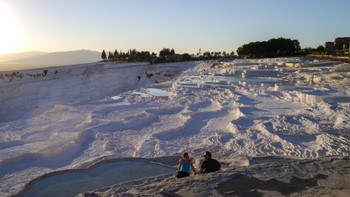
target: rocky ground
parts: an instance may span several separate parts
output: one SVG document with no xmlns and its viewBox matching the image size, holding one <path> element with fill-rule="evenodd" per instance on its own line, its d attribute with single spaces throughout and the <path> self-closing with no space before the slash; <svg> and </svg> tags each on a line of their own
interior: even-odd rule
<svg viewBox="0 0 350 197">
<path fill-rule="evenodd" d="M 250 196 L 347 196 L 350 191 L 350 157 L 325 157 L 314 159 L 290 159 L 275 157 L 266 157 L 249 159 L 250 165 L 243 167 L 228 167 L 219 172 L 208 174 L 203 174 L 193 175 L 188 178 L 178 179 L 172 176 L 167 178 L 163 176 L 125 183 L 106 188 L 93 192 L 89 192 L 79 195 L 82 196 L 93 197 L 98 196 L 102 197 L 109 196 L 154 196 L 160 197 L 175 196 L 243 196 L 245 197 Z"/>
<path fill-rule="evenodd" d="M 89 164 L 108 158 L 140 158 L 151 159 L 159 157 L 174 156 L 179 159 L 178 155 L 187 152 L 195 158 L 208 149 L 221 161 L 229 164 L 227 169 L 248 165 L 233 165 L 229 158 L 247 157 L 252 158 L 269 156 L 311 159 L 327 156 L 349 156 L 350 148 L 350 64 L 343 62 L 295 57 L 289 58 L 255 59 L 237 59 L 233 61 L 207 61 L 149 65 L 148 63 L 127 64 L 111 63 L 98 63 L 1 73 L 0 92 L 0 196 L 12 196 L 24 189 L 29 182 L 48 173 L 70 169 L 80 169 Z M 184 194 L 174 185 L 162 186 L 164 192 Z M 277 175 L 260 179 L 258 174 L 254 177 L 265 181 L 277 177 Z M 206 192 L 216 191 L 218 196 L 220 190 L 199 188 Z M 207 176 L 197 176 L 193 179 L 201 178 L 207 180 Z M 168 164 L 176 165 L 177 161 Z M 200 193 L 196 195 L 209 195 Z"/>
</svg>

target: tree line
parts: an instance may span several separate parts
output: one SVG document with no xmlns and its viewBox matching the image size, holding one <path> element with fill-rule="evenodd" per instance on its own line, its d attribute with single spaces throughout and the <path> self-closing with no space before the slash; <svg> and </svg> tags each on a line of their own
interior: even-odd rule
<svg viewBox="0 0 350 197">
<path fill-rule="evenodd" d="M 267 41 L 263 41 L 251 42 L 240 47 L 237 50 L 238 55 L 242 56 L 246 56 L 254 58 L 263 57 L 269 57 L 290 56 L 295 55 L 299 53 L 301 49 L 300 44 L 298 40 L 295 40 L 283 38 L 272 38 Z"/>
<path fill-rule="evenodd" d="M 125 52 L 116 50 L 113 52 L 109 51 L 107 54 L 105 50 L 102 51 L 101 57 L 103 61 L 109 61 L 132 62 L 144 62 L 144 61 L 152 63 L 178 62 L 183 61 L 207 60 L 223 58 L 230 58 L 234 57 L 234 52 L 227 53 L 226 51 L 220 52 L 213 52 L 207 51 L 202 54 L 200 52 L 196 54 L 182 53 L 184 54 L 177 54 L 174 49 L 164 48 L 157 53 L 146 51 L 139 51 L 135 49 L 131 49 Z"/>
<path fill-rule="evenodd" d="M 215 52 L 206 51 L 201 54 L 201 50 L 196 54 L 182 53 L 184 54 L 177 54 L 174 49 L 167 48 L 163 48 L 158 54 L 153 52 L 145 51 L 139 51 L 135 49 L 131 49 L 125 52 L 115 50 L 114 53 L 110 52 L 106 53 L 104 49 L 100 57 L 105 61 L 139 62 L 144 61 L 152 63 L 177 62 L 184 61 L 207 60 L 220 59 L 227 58 L 231 59 L 236 57 L 234 52 L 219 51 Z M 329 52 L 321 45 L 316 48 L 307 48 L 301 49 L 299 40 L 287 38 L 279 37 L 281 38 L 273 38 L 266 41 L 257 41 L 248 43 L 243 45 L 237 49 L 237 53 L 240 57 L 257 58 L 272 57 L 293 56 L 297 55 L 318 54 L 328 54 Z"/>
<path fill-rule="evenodd" d="M 309 47 L 305 48 L 301 50 L 301 53 L 306 55 L 310 54 L 315 55 L 328 55 L 332 54 L 332 51 L 326 50 L 324 46 L 320 45 L 319 46 L 315 48 Z"/>
</svg>

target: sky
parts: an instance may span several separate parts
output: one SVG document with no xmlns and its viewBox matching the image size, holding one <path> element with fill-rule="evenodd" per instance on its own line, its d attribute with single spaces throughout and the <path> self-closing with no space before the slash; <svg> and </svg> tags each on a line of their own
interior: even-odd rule
<svg viewBox="0 0 350 197">
<path fill-rule="evenodd" d="M 51 52 L 84 49 L 100 51 L 104 49 L 108 51 L 133 49 L 159 52 L 163 47 L 174 48 L 177 53 L 197 53 L 200 47 L 203 51 L 234 51 L 243 44 L 253 41 L 261 41 L 281 37 L 299 40 L 302 47 L 315 47 L 319 45 L 323 45 L 325 41 L 333 41 L 335 37 L 350 36 L 350 0 L 214 0 L 60 0 L 0 0 L 0 54 L 33 51 L 40 51 Z"/>
</svg>

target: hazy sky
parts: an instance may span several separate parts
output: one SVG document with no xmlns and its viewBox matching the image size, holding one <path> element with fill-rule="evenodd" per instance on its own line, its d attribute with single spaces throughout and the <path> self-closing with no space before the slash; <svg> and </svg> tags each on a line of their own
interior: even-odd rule
<svg viewBox="0 0 350 197">
<path fill-rule="evenodd" d="M 334 38 L 342 36 L 350 36 L 350 0 L 194 0 L 0 0 L 0 53 L 31 51 L 45 51 L 49 52 L 80 49 L 101 50 L 124 50 L 132 48 L 157 52 L 164 47 L 174 48 L 179 53 L 185 52 L 196 53 L 201 46 L 202 51 L 234 51 L 241 45 L 250 41 L 265 40 L 274 37 L 284 37 L 298 39 L 304 47 L 310 46 L 314 47 Z"/>
</svg>

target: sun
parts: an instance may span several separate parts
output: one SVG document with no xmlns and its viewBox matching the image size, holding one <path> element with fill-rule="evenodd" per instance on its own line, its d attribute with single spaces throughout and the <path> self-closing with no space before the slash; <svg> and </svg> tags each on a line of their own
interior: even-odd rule
<svg viewBox="0 0 350 197">
<path fill-rule="evenodd" d="M 21 43 L 21 32 L 19 26 L 13 13 L 9 7 L 5 5 L 0 3 L 0 54 L 9 53 L 14 51 L 18 48 Z"/>
</svg>

